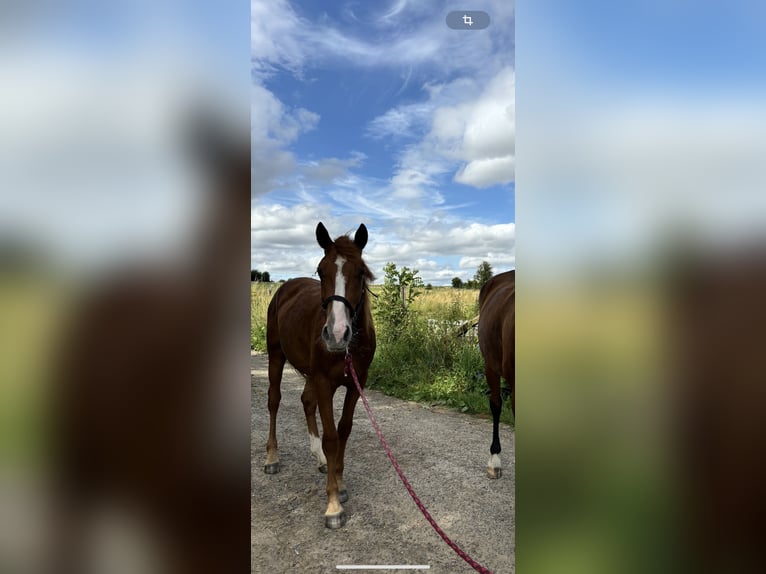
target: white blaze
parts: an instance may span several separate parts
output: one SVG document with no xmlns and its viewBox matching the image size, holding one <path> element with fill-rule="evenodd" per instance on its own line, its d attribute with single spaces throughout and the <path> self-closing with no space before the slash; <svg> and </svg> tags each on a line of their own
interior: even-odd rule
<svg viewBox="0 0 766 574">
<path fill-rule="evenodd" d="M 347 324 L 346 311 L 346 307 L 342 301 L 331 301 L 331 312 L 333 316 L 333 334 L 336 341 L 340 342 L 342 339 L 347 327 L 351 327 Z M 345 289 L 346 285 L 342 270 L 343 265 L 346 261 L 344 257 L 338 256 L 335 262 L 337 269 L 335 284 L 335 295 L 345 298 Z"/>
</svg>

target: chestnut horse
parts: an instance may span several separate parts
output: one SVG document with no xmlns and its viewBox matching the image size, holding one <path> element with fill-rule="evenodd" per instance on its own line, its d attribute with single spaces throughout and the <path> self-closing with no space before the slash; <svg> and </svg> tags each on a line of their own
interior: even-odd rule
<svg viewBox="0 0 766 574">
<path fill-rule="evenodd" d="M 352 239 L 344 235 L 333 241 L 321 221 L 316 227 L 316 238 L 325 253 L 316 270 L 320 281 L 309 278 L 291 279 L 282 285 L 270 302 L 267 319 L 267 345 L 269 365 L 268 403 L 270 422 L 264 471 L 269 475 L 279 472 L 276 433 L 276 417 L 281 397 L 280 386 L 285 360 L 304 376 L 306 383 L 301 397 L 308 427 L 310 448 L 317 460 L 320 472 L 327 472 L 327 487 L 328 506 L 325 515 L 325 526 L 334 529 L 342 527 L 347 519 L 341 503 L 349 499 L 343 478 L 345 448 L 352 426 L 353 414 L 359 395 L 351 378 L 344 374 L 344 361 L 347 353 L 351 353 L 354 367 L 363 388 L 377 346 L 367 291 L 368 282 L 374 278 L 361 257 L 369 234 L 364 224 L 360 225 Z M 347 387 L 343 409 L 336 431 L 333 414 L 333 396 L 340 385 Z M 316 418 L 318 405 L 324 433 L 320 442 Z"/>
<path fill-rule="evenodd" d="M 479 295 L 479 303 L 480 313 L 478 327 L 479 344 L 485 365 L 485 374 L 490 390 L 490 407 L 493 418 L 493 438 L 490 450 L 491 455 L 488 463 L 487 470 L 490 478 L 499 478 L 502 473 L 500 457 L 501 447 L 499 437 L 499 422 L 502 404 L 501 387 L 501 376 L 511 388 L 511 408 L 515 417 L 515 358 L 514 354 L 515 336 L 515 269 L 492 277 L 482 288 Z"/>
</svg>

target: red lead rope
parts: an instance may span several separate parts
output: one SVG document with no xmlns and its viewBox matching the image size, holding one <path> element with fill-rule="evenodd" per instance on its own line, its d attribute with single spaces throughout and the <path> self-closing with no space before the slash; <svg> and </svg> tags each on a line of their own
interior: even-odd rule
<svg viewBox="0 0 766 574">
<path fill-rule="evenodd" d="M 386 441 L 374 416 L 367 400 L 363 393 L 362 389 L 353 366 L 351 355 L 347 352 L 345 360 L 345 375 L 350 373 L 361 398 L 366 411 L 369 417 L 381 443 L 387 455 L 408 492 L 411 497 L 426 519 L 444 541 L 448 545 L 464 560 L 475 570 L 483 574 L 493 574 L 489 569 L 479 564 L 467 554 L 455 543 L 450 539 L 432 517 L 416 494 L 405 476 Z"/>
</svg>

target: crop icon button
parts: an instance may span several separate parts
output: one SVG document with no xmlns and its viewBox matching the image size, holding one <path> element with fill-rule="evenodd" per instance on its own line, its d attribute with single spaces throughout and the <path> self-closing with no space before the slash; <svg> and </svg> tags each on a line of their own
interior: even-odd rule
<svg viewBox="0 0 766 574">
<path fill-rule="evenodd" d="M 446 22 L 449 28 L 457 30 L 481 30 L 487 28 L 490 22 L 490 17 L 485 11 L 452 11 L 447 14 L 446 18 Z"/>
</svg>

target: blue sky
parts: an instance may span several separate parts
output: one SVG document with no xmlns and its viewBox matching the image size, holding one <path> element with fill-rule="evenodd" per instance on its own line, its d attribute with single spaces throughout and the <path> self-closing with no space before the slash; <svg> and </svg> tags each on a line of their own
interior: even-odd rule
<svg viewBox="0 0 766 574">
<path fill-rule="evenodd" d="M 274 279 L 310 275 L 322 253 L 314 239 L 315 224 L 323 220 L 333 237 L 354 230 L 362 221 L 369 227 L 370 240 L 364 256 L 380 280 L 385 262 L 418 268 L 426 283 L 449 284 L 452 277 L 471 278 L 481 260 L 488 260 L 498 272 L 515 266 L 515 51 L 513 3 L 501 0 L 473 3 L 471 9 L 489 12 L 492 24 L 483 31 L 452 31 L 445 24 L 446 13 L 466 7 L 452 2 L 417 1 L 321 3 L 253 0 L 251 4 L 252 76 L 251 121 L 253 156 L 251 267 L 270 272 Z"/>
</svg>

